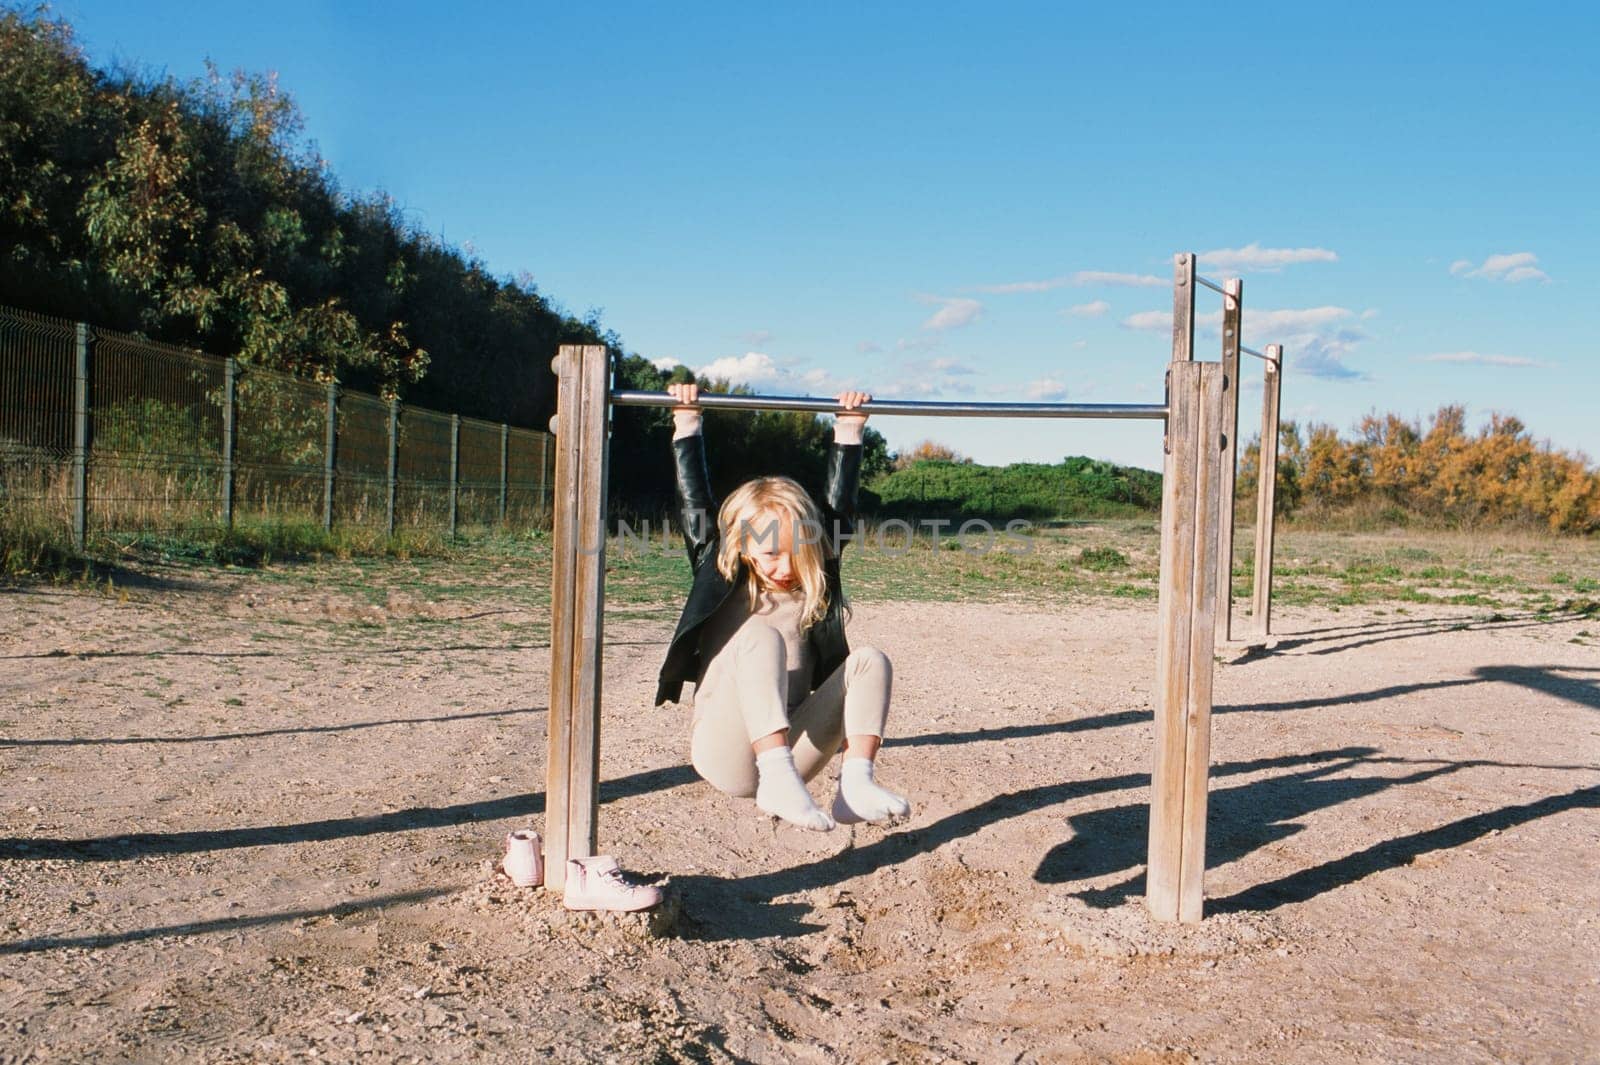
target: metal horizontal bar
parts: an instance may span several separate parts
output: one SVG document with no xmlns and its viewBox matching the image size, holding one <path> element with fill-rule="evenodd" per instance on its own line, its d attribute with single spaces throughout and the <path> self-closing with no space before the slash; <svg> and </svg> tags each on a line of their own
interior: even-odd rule
<svg viewBox="0 0 1600 1065">
<path fill-rule="evenodd" d="M 1167 417 L 1166 405 L 1035 403 L 984 403 L 895 400 L 873 400 L 857 408 L 868 415 L 901 415 L 965 417 L 1117 419 L 1126 420 L 1158 420 Z M 835 414 L 843 409 L 833 398 L 761 395 L 734 395 L 719 393 L 700 393 L 699 406 L 710 409 L 810 411 L 814 413 Z M 615 406 L 670 407 L 678 404 L 668 393 L 631 390 L 612 390 L 610 400 Z"/>
<path fill-rule="evenodd" d="M 1195 280 L 1198 284 L 1211 289 L 1217 293 L 1226 295 L 1226 291 L 1222 285 L 1216 282 L 1202 276 L 1196 275 Z"/>
<path fill-rule="evenodd" d="M 1270 362 L 1276 361 L 1273 357 L 1240 344 L 1239 349 L 1241 353 L 1250 355 L 1259 359 Z"/>
</svg>

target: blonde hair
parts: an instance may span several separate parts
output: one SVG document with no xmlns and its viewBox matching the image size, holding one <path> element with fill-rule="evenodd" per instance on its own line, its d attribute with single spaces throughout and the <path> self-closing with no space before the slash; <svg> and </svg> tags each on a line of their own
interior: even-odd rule
<svg viewBox="0 0 1600 1065">
<path fill-rule="evenodd" d="M 759 544 L 772 535 L 781 544 L 781 529 L 791 531 L 793 565 L 803 593 L 800 629 L 806 631 L 827 613 L 828 595 L 824 566 L 827 539 L 821 512 L 806 491 L 790 477 L 770 476 L 750 480 L 729 495 L 718 512 L 720 539 L 716 566 L 726 581 L 734 581 L 742 561 L 748 570 L 747 590 L 752 611 L 757 604 L 760 588 L 756 568 L 747 561 L 746 544 L 752 536 Z"/>
</svg>

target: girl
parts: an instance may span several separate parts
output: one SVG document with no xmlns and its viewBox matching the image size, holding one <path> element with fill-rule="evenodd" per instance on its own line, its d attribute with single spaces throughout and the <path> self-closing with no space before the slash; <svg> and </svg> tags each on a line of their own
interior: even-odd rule
<svg viewBox="0 0 1600 1065">
<path fill-rule="evenodd" d="M 839 548 L 853 534 L 865 415 L 854 410 L 871 397 L 861 392 L 840 393 L 824 503 L 820 508 L 794 480 L 765 476 L 745 483 L 722 504 L 714 526 L 696 383 L 668 387 L 678 406 L 674 407 L 677 505 L 695 579 L 661 671 L 656 703 L 678 699 L 684 680 L 695 681 L 691 760 L 696 771 L 717 789 L 736 797 L 754 797 L 759 809 L 804 828 L 824 832 L 841 823 L 878 822 L 909 815 L 908 801 L 876 783 L 873 768 L 883 734 L 891 688 L 889 659 L 873 647 L 850 651 L 844 636 L 844 604 L 839 575 Z M 814 803 L 805 786 L 844 744 L 845 753 L 830 815 Z"/>
</svg>

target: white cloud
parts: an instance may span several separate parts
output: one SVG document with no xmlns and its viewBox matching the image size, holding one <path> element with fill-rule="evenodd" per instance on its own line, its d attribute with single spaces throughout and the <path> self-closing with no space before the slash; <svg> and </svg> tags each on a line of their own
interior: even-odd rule
<svg viewBox="0 0 1600 1065">
<path fill-rule="evenodd" d="M 914 398 L 934 398 L 951 393 L 965 395 L 973 394 L 977 389 L 974 379 L 978 372 L 960 360 L 952 357 L 939 357 L 930 359 L 909 359 L 898 363 L 896 378 L 874 390 L 875 394 L 885 397 Z"/>
<path fill-rule="evenodd" d="M 1375 308 L 1370 308 L 1363 311 L 1360 316 L 1361 320 L 1366 321 L 1376 318 L 1380 315 L 1380 311 Z"/>
<path fill-rule="evenodd" d="M 1265 342 L 1275 342 L 1276 335 L 1311 332 L 1347 318 L 1354 314 L 1351 310 L 1335 306 L 1295 309 L 1269 310 L 1253 310 L 1246 304 L 1243 313 L 1244 335 L 1258 337 Z M 1221 310 L 1202 317 L 1201 322 L 1220 329 L 1222 318 Z"/>
<path fill-rule="evenodd" d="M 1072 275 L 1071 283 L 1080 286 L 1097 284 L 1124 287 L 1164 287 L 1171 284 L 1170 280 L 1155 276 L 1101 271 L 1080 271 Z"/>
<path fill-rule="evenodd" d="M 1528 357 L 1493 354 L 1483 354 L 1471 351 L 1439 353 L 1418 357 L 1417 361 L 1434 363 L 1488 365 L 1501 367 L 1544 368 L 1546 364 Z"/>
<path fill-rule="evenodd" d="M 700 377 L 725 379 L 731 384 L 748 386 L 758 392 L 793 395 L 832 395 L 852 385 L 851 381 L 837 377 L 829 370 L 817 367 L 805 368 L 796 361 L 785 365 L 765 353 L 752 351 L 739 356 L 723 357 L 698 368 L 696 372 Z"/>
<path fill-rule="evenodd" d="M 769 354 L 751 351 L 737 357 L 731 356 L 720 358 L 698 369 L 697 373 L 702 377 L 727 379 L 730 383 L 754 386 L 774 383 L 789 375 L 788 371 L 778 366 Z"/>
<path fill-rule="evenodd" d="M 1029 293 L 1048 291 L 1073 283 L 1070 277 L 1059 277 L 1036 281 L 1026 281 L 976 286 L 975 290 L 983 293 L 1000 294 Z"/>
<path fill-rule="evenodd" d="M 658 369 L 669 372 L 681 364 L 681 360 L 673 357 L 663 357 L 652 360 L 651 364 Z"/>
<path fill-rule="evenodd" d="M 1171 281 L 1156 276 L 1102 271 L 1079 271 L 1070 275 L 1044 279 L 975 286 L 974 290 L 982 293 L 999 294 L 1033 293 L 1049 291 L 1068 286 L 1102 285 L 1128 287 L 1164 287 Z"/>
<path fill-rule="evenodd" d="M 1452 263 L 1449 269 L 1453 276 L 1501 281 L 1511 283 L 1533 280 L 1540 281 L 1550 281 L 1549 275 L 1537 267 L 1538 259 L 1532 251 L 1491 255 L 1476 269 L 1469 260 L 1458 260 Z"/>
<path fill-rule="evenodd" d="M 1263 248 L 1256 242 L 1237 249 L 1219 249 L 1200 253 L 1197 258 L 1199 265 L 1218 270 L 1243 272 L 1254 271 L 1275 273 L 1281 271 L 1285 266 L 1313 262 L 1337 262 L 1339 257 L 1332 250 L 1321 248 Z"/>
<path fill-rule="evenodd" d="M 877 343 L 870 341 L 859 341 L 856 346 L 857 353 L 862 354 L 866 354 L 881 353 L 884 349 Z"/>
<path fill-rule="evenodd" d="M 1344 361 L 1356 344 L 1365 339 L 1365 335 L 1356 330 L 1341 329 L 1330 336 L 1306 336 L 1285 338 L 1285 368 L 1303 375 L 1333 380 L 1369 380 L 1371 375 L 1347 366 Z"/>
<path fill-rule="evenodd" d="M 1147 311 L 1133 314 L 1123 319 L 1120 324 L 1124 328 L 1141 331 L 1159 332 L 1170 331 L 1172 327 L 1172 313 L 1168 311 Z"/>
<path fill-rule="evenodd" d="M 1371 375 L 1346 365 L 1345 361 L 1368 336 L 1348 321 L 1356 315 L 1351 309 L 1329 305 L 1320 307 L 1253 310 L 1247 305 L 1244 310 L 1244 342 L 1258 348 L 1270 343 L 1280 343 L 1284 349 L 1285 368 L 1302 375 L 1332 380 L 1367 380 Z M 1223 313 L 1219 310 L 1199 317 L 1198 323 L 1214 334 L 1220 333 Z"/>
<path fill-rule="evenodd" d="M 1246 306 L 1244 313 L 1245 339 L 1256 338 L 1263 342 L 1279 342 L 1278 337 L 1287 334 L 1313 333 L 1352 316 L 1353 312 L 1346 308 L 1331 306 L 1298 309 L 1254 310 Z M 1139 312 L 1124 318 L 1120 324 L 1125 328 L 1141 331 L 1162 332 L 1171 330 L 1172 312 L 1163 310 Z M 1221 309 L 1196 316 L 1196 326 L 1215 332 L 1220 329 L 1223 315 Z"/>
<path fill-rule="evenodd" d="M 1099 317 L 1110 311 L 1111 305 L 1106 300 L 1095 300 L 1087 303 L 1075 305 L 1066 309 L 1063 313 L 1073 317 Z"/>
<path fill-rule="evenodd" d="M 926 360 L 908 360 L 900 364 L 899 368 L 902 373 L 911 377 L 932 378 L 942 376 L 965 376 L 974 375 L 977 371 L 954 357 L 940 357 Z"/>
<path fill-rule="evenodd" d="M 1066 384 L 1053 377 L 1047 377 L 1033 380 L 1026 386 L 1024 393 L 1028 400 L 1036 402 L 1060 402 L 1065 400 L 1069 394 Z"/>
<path fill-rule="evenodd" d="M 768 345 L 775 337 L 772 332 L 765 330 L 753 330 L 744 333 L 739 336 L 741 342 L 753 348 L 759 348 Z"/>
<path fill-rule="evenodd" d="M 921 328 L 928 331 L 941 332 L 969 325 L 981 315 L 983 306 L 978 300 L 965 297 L 941 297 L 919 293 L 915 298 L 920 303 L 937 306 L 940 308 L 922 324 Z"/>
</svg>

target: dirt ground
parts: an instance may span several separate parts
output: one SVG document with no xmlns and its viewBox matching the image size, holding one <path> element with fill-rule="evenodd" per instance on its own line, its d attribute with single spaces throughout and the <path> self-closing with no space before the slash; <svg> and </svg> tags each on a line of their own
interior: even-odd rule
<svg viewBox="0 0 1600 1065">
<path fill-rule="evenodd" d="M 1466 608 L 1294 609 L 1281 614 L 1277 648 L 1218 666 L 1205 922 L 1184 928 L 1151 924 L 1142 907 L 1155 631 L 1153 606 L 1098 599 L 1072 604 L 858 602 L 851 641 L 881 647 L 896 664 L 895 704 L 879 776 L 915 802 L 908 824 L 805 835 L 699 784 L 685 764 L 687 710 L 649 705 L 673 610 L 618 608 L 607 619 L 601 844 L 634 872 L 666 881 L 670 902 L 653 919 L 571 916 L 543 891 L 514 889 L 491 866 L 508 829 L 541 825 L 548 653 L 527 597 L 394 595 L 378 607 L 307 583 L 158 570 L 111 592 L 44 585 L 0 592 L 0 1061 L 1119 1062 L 1600 1062 L 1600 621 Z"/>
</svg>

